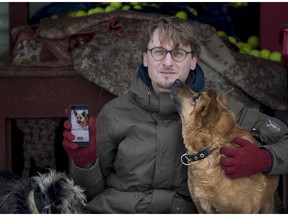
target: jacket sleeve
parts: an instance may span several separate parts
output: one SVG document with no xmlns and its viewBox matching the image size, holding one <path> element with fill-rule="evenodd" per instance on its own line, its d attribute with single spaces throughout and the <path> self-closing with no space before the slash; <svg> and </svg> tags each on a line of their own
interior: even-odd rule
<svg viewBox="0 0 288 216">
<path fill-rule="evenodd" d="M 85 190 L 85 194 L 87 198 L 87 202 L 88 201 L 92 200 L 95 196 L 104 191 L 105 188 L 104 179 L 100 171 L 99 166 L 99 162 L 97 158 L 96 161 L 94 165 L 89 168 L 80 168 L 74 165 L 73 162 L 70 168 L 70 174 L 76 184 L 80 186 Z"/>
<path fill-rule="evenodd" d="M 273 156 L 273 163 L 272 168 L 269 174 L 288 174 L 288 129 L 285 123 L 278 119 L 267 115 L 261 112 L 255 108 L 249 108 L 245 107 L 242 103 L 236 101 L 230 100 L 229 103 L 229 107 L 236 113 L 237 120 L 241 127 L 245 128 L 249 131 L 253 133 L 252 131 L 257 131 L 257 136 L 260 137 L 265 144 L 261 147 L 268 149 Z"/>
</svg>

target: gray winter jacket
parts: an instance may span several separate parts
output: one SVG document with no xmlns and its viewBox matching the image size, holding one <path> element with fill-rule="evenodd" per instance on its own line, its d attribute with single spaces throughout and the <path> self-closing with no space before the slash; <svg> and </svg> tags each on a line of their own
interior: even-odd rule
<svg viewBox="0 0 288 216">
<path fill-rule="evenodd" d="M 89 200 L 88 207 L 92 211 L 100 213 L 193 213 L 197 212 L 190 197 L 187 185 L 187 167 L 181 163 L 180 158 L 185 151 L 181 134 L 181 121 L 169 93 L 162 93 L 158 96 L 153 93 L 144 79 L 140 77 L 132 85 L 129 93 L 114 99 L 106 104 L 97 117 L 97 159 L 95 165 L 88 169 L 82 169 L 72 165 L 71 174 L 75 182 L 85 188 Z M 238 102 L 231 102 L 231 109 L 237 114 L 239 124 L 250 131 L 254 128 L 258 130 L 267 144 L 265 148 L 269 149 L 275 158 L 271 173 L 288 173 L 288 156 L 283 152 L 288 152 L 288 131 L 286 126 L 278 120 L 262 114 L 257 109 L 248 109 Z"/>
</svg>

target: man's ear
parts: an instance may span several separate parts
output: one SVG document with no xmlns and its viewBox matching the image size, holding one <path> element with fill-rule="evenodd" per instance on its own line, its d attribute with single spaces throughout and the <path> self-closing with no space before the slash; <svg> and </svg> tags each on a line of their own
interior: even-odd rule
<svg viewBox="0 0 288 216">
<path fill-rule="evenodd" d="M 232 88 L 226 92 L 221 96 L 219 98 L 222 103 L 226 106 L 228 105 L 228 95 L 235 89 L 233 88 Z"/>
<path fill-rule="evenodd" d="M 197 57 L 195 56 L 193 57 L 192 57 L 191 61 L 191 65 L 190 69 L 193 70 L 195 70 L 197 63 Z"/>
<path fill-rule="evenodd" d="M 144 52 L 142 53 L 143 59 L 143 64 L 146 68 L 148 66 L 147 53 L 148 52 Z"/>
</svg>

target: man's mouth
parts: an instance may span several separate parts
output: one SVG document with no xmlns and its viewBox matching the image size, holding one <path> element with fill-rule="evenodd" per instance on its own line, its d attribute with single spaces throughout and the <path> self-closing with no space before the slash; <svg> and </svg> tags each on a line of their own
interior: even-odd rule
<svg viewBox="0 0 288 216">
<path fill-rule="evenodd" d="M 161 71 L 160 73 L 164 75 L 172 75 L 177 74 L 173 71 Z"/>
</svg>

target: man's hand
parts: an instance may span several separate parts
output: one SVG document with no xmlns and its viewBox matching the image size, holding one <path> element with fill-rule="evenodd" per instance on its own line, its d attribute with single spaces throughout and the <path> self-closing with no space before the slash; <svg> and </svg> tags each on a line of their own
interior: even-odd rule
<svg viewBox="0 0 288 216">
<path fill-rule="evenodd" d="M 238 178 L 252 175 L 256 173 L 263 172 L 267 172 L 272 164 L 272 156 L 268 150 L 261 149 L 248 141 L 239 137 L 237 137 L 232 140 L 232 142 L 241 146 L 241 148 L 237 148 L 223 147 L 220 150 L 221 153 L 227 157 L 221 157 L 220 162 L 222 165 L 225 173 L 229 178 L 234 179 Z"/>
<path fill-rule="evenodd" d="M 96 143 L 96 119 L 93 117 L 89 117 L 90 142 L 89 146 L 85 147 L 77 147 L 79 146 L 71 141 L 75 139 L 74 135 L 71 133 L 71 129 L 72 123 L 68 120 L 67 119 L 64 123 L 64 127 L 65 129 L 63 133 L 63 146 L 69 156 L 73 161 L 76 166 L 81 167 L 86 167 L 90 165 L 95 162 L 96 158 L 96 152 L 97 148 Z M 67 110 L 64 111 L 67 112 Z"/>
</svg>

